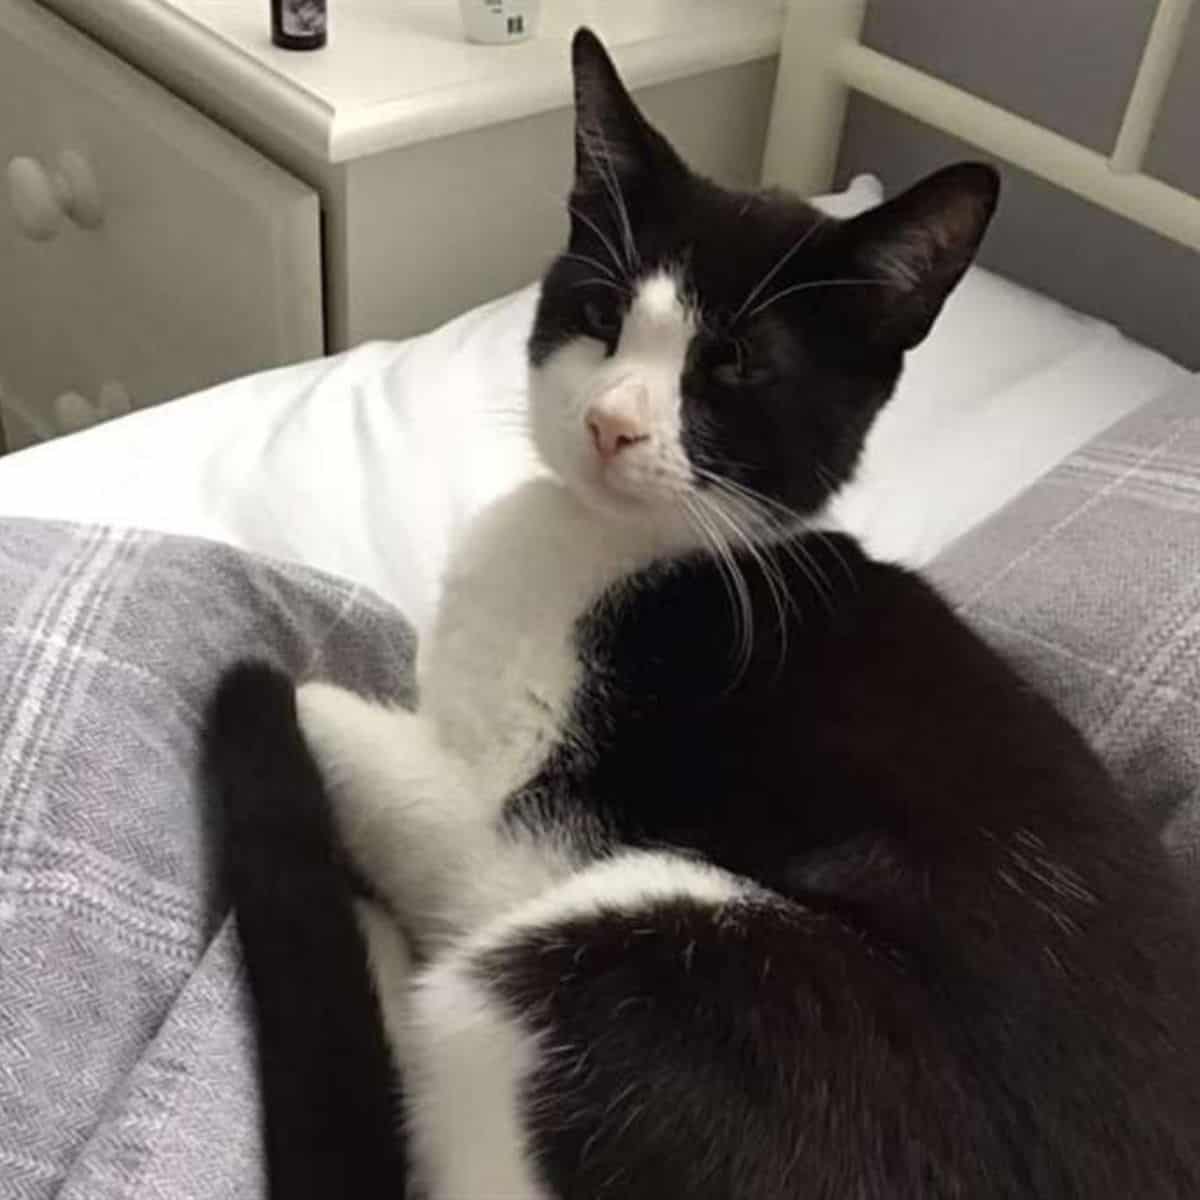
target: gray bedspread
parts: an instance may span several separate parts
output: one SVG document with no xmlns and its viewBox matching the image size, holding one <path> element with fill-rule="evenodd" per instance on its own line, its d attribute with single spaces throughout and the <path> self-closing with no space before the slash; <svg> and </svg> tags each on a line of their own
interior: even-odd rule
<svg viewBox="0 0 1200 1200">
<path fill-rule="evenodd" d="M 197 734 L 203 706 L 223 665 L 249 653 L 271 657 L 295 674 L 321 674 L 362 690 L 385 693 L 408 680 L 413 642 L 401 617 L 367 592 L 307 570 L 271 563 L 208 543 L 135 532 L 32 522 L 0 522 L 0 1196 L 103 1200 L 256 1197 L 262 1190 L 253 1046 L 236 942 L 209 858 L 212 831 L 196 774 Z M 1200 850 L 1200 390 L 1193 384 L 1109 431 L 944 556 L 934 573 L 985 635 L 1004 646 L 1098 744 L 1133 796 L 1152 811 L 1187 870 Z"/>
<path fill-rule="evenodd" d="M 941 556 L 930 574 L 956 602 L 963 616 L 1021 667 L 1094 744 L 1125 789 L 1160 824 L 1166 843 L 1191 879 L 1200 878 L 1200 382 L 1200 376 L 1120 422 L 1071 457 Z"/>
<path fill-rule="evenodd" d="M 197 733 L 204 705 L 224 664 L 249 653 L 270 658 L 297 674 L 320 674 L 383 695 L 408 678 L 413 641 L 398 614 L 365 591 L 310 571 L 262 561 L 213 544 L 136 532 L 32 522 L 0 523 L 0 1198 L 60 1196 L 61 1200 L 254 1197 L 262 1192 L 252 1040 L 234 932 L 214 880 L 211 821 L 197 779 Z"/>
</svg>

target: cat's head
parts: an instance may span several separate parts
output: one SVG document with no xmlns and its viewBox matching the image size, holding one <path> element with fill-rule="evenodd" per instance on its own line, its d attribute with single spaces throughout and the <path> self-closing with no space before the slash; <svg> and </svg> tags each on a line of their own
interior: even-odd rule
<svg viewBox="0 0 1200 1200">
<path fill-rule="evenodd" d="M 576 113 L 576 178 L 571 196 L 569 244 L 545 277 L 530 343 L 530 410 L 535 446 L 549 468 L 597 509 L 631 521 L 719 526 L 722 511 L 750 506 L 765 520 L 813 516 L 851 474 L 869 424 L 896 384 L 904 352 L 920 342 L 973 257 L 996 204 L 999 179 L 987 165 L 963 164 L 945 169 L 872 211 L 844 222 L 825 217 L 799 199 L 779 192 L 734 192 L 694 174 L 636 108 L 598 39 L 584 29 L 573 42 Z"/>
</svg>

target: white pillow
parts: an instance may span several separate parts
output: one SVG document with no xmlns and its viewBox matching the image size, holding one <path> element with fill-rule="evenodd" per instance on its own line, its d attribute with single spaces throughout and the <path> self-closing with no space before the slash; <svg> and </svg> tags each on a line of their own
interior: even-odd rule
<svg viewBox="0 0 1200 1200">
<path fill-rule="evenodd" d="M 909 354 L 897 391 L 871 428 L 854 481 L 835 500 L 832 523 L 855 534 L 875 556 L 919 567 L 993 512 L 1082 444 L 1179 381 L 1187 372 L 1161 355 L 1130 342 L 1114 328 L 977 266 L 970 269 L 947 301 L 928 339 Z M 850 217 L 882 201 L 884 193 L 879 179 L 858 175 L 846 192 L 830 199 L 830 210 Z"/>
<path fill-rule="evenodd" d="M 536 299 L 534 286 L 464 314 L 428 335 L 393 344 L 375 343 L 323 360 L 251 376 L 0 459 L 0 513 L 137 526 L 205 537 L 323 569 L 367 585 L 400 606 L 420 627 L 432 611 L 447 547 L 461 526 L 484 502 L 534 468 L 521 428 L 526 339 Z M 1165 388 L 1171 364 L 1126 342 L 1108 327 L 976 269 L 965 279 L 933 333 L 913 357 L 898 392 L 870 437 L 861 479 L 838 508 L 841 519 L 879 553 L 921 562 L 1104 424 Z M 821 200 L 846 215 L 880 201 L 879 181 L 861 175 L 844 193 Z M 1055 418 L 1038 455 L 1020 457 L 1032 413 Z M 1089 394 L 1093 384 L 1123 373 L 1124 382 L 1104 403 Z M 1035 386 L 1040 373 L 1051 377 L 1059 373 L 1052 396 Z"/>
<path fill-rule="evenodd" d="M 842 219 L 853 217 L 877 205 L 882 201 L 884 192 L 881 181 L 873 175 L 861 174 L 854 177 L 843 191 L 814 197 L 809 201 L 812 205 L 828 215 Z"/>
</svg>

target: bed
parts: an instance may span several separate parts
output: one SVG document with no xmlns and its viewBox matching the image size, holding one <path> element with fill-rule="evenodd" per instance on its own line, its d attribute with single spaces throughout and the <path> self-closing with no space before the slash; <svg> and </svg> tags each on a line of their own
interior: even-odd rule
<svg viewBox="0 0 1200 1200">
<path fill-rule="evenodd" d="M 240 653 L 268 653 L 296 673 L 322 673 L 364 690 L 405 695 L 414 639 L 434 608 L 445 551 L 474 511 L 535 468 L 520 430 L 524 336 L 537 295 L 533 284 L 408 342 L 368 344 L 331 358 L 236 381 L 0 459 L 0 672 L 0 765 L 0 1194 L 43 1197 L 249 1196 L 261 1187 L 253 1050 L 235 938 L 207 857 L 212 831 L 195 771 L 195 725 L 217 670 Z M 1183 366 L 1099 319 L 975 266 L 912 361 L 833 517 L 879 555 L 931 570 L 980 628 L 1006 646 L 1102 747 L 1123 782 L 1146 793 L 1171 845 L 1191 864 L 1200 843 L 1200 676 L 1193 665 L 1200 621 L 1200 381 Z M 1200 202 L 1137 171 L 1181 45 L 1188 3 L 1161 0 L 1111 160 L 860 44 L 861 4 L 793 4 L 785 31 L 765 174 L 813 193 L 830 185 L 851 87 L 903 110 L 1193 251 L 1200 247 Z M 880 201 L 881 181 L 862 173 L 821 203 L 845 215 Z"/>
<path fill-rule="evenodd" d="M 523 401 L 523 338 L 531 323 L 535 285 L 403 343 L 373 343 L 333 358 L 246 378 L 15 455 L 0 463 L 0 514 L 142 526 L 169 533 L 211 538 L 243 549 L 313 566 L 373 588 L 420 626 L 434 601 L 441 559 L 456 529 L 481 505 L 533 466 L 515 414 Z M 953 295 L 930 339 L 911 356 L 897 394 L 872 433 L 856 482 L 840 498 L 835 518 L 880 555 L 921 566 L 1058 461 L 1107 426 L 1177 385 L 1188 373 L 1167 358 L 1125 337 L 1116 329 L 976 266 Z M 846 215 L 879 201 L 880 181 L 865 174 L 823 204 Z"/>
</svg>

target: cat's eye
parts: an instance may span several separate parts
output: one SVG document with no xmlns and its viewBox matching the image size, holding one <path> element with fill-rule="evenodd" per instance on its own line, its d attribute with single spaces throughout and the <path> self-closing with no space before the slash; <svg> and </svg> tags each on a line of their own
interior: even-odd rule
<svg viewBox="0 0 1200 1200">
<path fill-rule="evenodd" d="M 769 368 L 749 362 L 744 359 L 736 359 L 718 364 L 712 370 L 712 377 L 723 386 L 733 388 L 756 386 L 766 382 L 772 376 Z"/>
<path fill-rule="evenodd" d="M 593 300 L 583 302 L 582 315 L 585 331 L 591 336 L 605 342 L 613 342 L 619 332 L 621 323 L 619 315 L 616 311 L 600 302 Z"/>
</svg>

